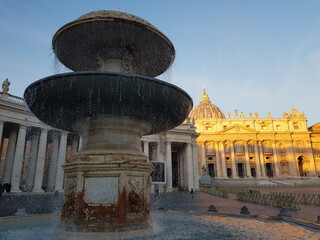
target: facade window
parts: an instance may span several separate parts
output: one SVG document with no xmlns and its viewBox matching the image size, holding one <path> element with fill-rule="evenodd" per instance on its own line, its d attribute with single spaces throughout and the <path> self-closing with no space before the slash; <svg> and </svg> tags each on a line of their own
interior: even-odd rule
<svg viewBox="0 0 320 240">
<path fill-rule="evenodd" d="M 268 126 L 267 125 L 263 125 L 260 127 L 264 130 L 267 130 L 268 128 Z"/>
<path fill-rule="evenodd" d="M 224 124 L 223 129 L 226 129 L 228 127 L 225 125 Z"/>
<path fill-rule="evenodd" d="M 279 130 L 281 130 L 281 125 L 276 125 L 276 129 Z"/>
<path fill-rule="evenodd" d="M 209 157 L 208 160 L 213 160 L 213 158 L 211 157 Z"/>
<path fill-rule="evenodd" d="M 299 124 L 296 122 L 293 123 L 293 128 L 295 129 L 299 129 Z"/>
<path fill-rule="evenodd" d="M 208 131 L 212 131 L 212 127 L 210 126 L 206 126 L 206 130 Z"/>
</svg>

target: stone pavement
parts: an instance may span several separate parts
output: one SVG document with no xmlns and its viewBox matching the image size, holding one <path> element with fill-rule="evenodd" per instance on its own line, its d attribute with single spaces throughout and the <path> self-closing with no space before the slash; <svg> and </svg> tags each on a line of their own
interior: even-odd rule
<svg viewBox="0 0 320 240">
<path fill-rule="evenodd" d="M 242 202 L 235 200 L 236 194 L 230 194 L 228 199 L 217 197 L 206 193 L 200 192 L 195 192 L 194 197 L 188 192 L 180 192 L 178 193 L 162 193 L 158 199 L 155 194 L 151 196 L 151 209 L 154 210 L 161 208 L 165 210 L 197 211 L 207 211 L 210 205 L 214 205 L 219 213 L 228 213 L 239 214 L 242 206 L 246 206 L 248 208 L 252 215 L 258 215 L 277 216 L 279 212 L 280 208 L 273 207 L 250 203 Z M 292 217 L 295 218 L 311 222 L 315 222 L 320 214 L 320 206 L 312 206 L 300 205 L 301 210 L 292 211 Z M 275 189 L 269 189 L 273 191 Z"/>
</svg>

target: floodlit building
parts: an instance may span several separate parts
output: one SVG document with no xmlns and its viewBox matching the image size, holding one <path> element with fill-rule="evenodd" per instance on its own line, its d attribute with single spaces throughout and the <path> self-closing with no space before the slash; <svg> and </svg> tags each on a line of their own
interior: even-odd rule
<svg viewBox="0 0 320 240">
<path fill-rule="evenodd" d="M 201 98 L 200 104 L 194 108 L 190 114 L 191 121 L 195 123 L 196 131 L 200 134 L 197 140 L 199 152 L 199 163 L 198 167 L 200 175 L 209 175 L 213 178 L 221 179 L 234 178 L 232 179 L 245 178 L 302 178 L 300 177 L 312 178 L 320 176 L 320 127 L 319 123 L 313 126 L 308 129 L 307 122 L 305 115 L 299 112 L 294 108 L 288 113 L 284 112 L 282 118 L 273 118 L 269 112 L 267 118 L 263 118 L 259 117 L 258 113 L 249 113 L 249 117 L 245 117 L 243 112 L 234 111 L 232 117 L 229 112 L 225 115 L 218 107 L 211 102 L 205 90 Z"/>
</svg>

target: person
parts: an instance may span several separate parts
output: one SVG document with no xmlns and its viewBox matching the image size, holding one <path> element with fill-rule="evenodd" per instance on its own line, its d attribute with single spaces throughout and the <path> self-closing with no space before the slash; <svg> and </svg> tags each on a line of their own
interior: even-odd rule
<svg viewBox="0 0 320 240">
<path fill-rule="evenodd" d="M 0 182 L 0 198 L 2 196 L 3 190 L 2 184 Z"/>
<path fill-rule="evenodd" d="M 252 194 L 253 192 L 252 188 L 249 189 L 249 194 Z"/>
<path fill-rule="evenodd" d="M 194 197 L 194 191 L 192 187 L 190 192 L 192 196 L 193 199 Z"/>
<path fill-rule="evenodd" d="M 159 189 L 157 188 L 155 189 L 156 195 L 157 196 L 155 197 L 160 198 Z"/>
</svg>

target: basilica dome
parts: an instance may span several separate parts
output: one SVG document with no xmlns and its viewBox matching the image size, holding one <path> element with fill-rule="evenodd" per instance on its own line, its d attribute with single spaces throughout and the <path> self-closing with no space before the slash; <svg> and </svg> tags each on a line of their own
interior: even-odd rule
<svg viewBox="0 0 320 240">
<path fill-rule="evenodd" d="M 192 121 L 200 119 L 215 118 L 225 118 L 225 117 L 222 111 L 215 105 L 211 103 L 210 99 L 205 90 L 204 89 L 203 95 L 202 93 L 200 104 L 195 107 L 190 113 L 189 116 L 191 121 Z"/>
</svg>

